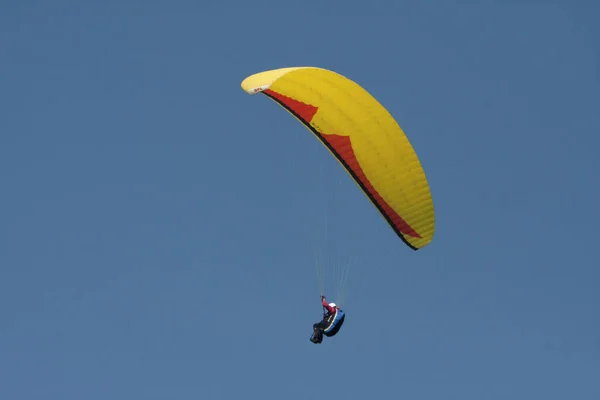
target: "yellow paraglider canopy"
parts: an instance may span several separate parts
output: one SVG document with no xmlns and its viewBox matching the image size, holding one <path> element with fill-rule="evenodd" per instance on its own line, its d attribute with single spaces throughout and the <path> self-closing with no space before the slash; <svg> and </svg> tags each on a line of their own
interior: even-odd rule
<svg viewBox="0 0 600 400">
<path fill-rule="evenodd" d="M 432 241 L 435 228 L 434 208 L 429 186 L 424 171 L 416 154 L 408 139 L 396 121 L 380 103 L 358 84 L 340 74 L 320 68 L 310 67 L 291 67 L 262 72 L 247 77 L 240 86 L 249 94 L 262 93 L 281 105 L 306 126 L 329 150 L 339 161 L 403 241 L 414 250 L 424 247 Z"/>
</svg>

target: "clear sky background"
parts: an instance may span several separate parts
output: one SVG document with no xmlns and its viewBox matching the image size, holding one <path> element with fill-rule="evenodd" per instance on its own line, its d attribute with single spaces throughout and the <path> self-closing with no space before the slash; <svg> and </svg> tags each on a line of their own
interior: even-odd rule
<svg viewBox="0 0 600 400">
<path fill-rule="evenodd" d="M 4 400 L 239 399 L 499 399 L 589 400 L 600 399 L 600 277 L 598 255 L 600 187 L 600 80 L 599 76 L 600 2 L 521 2 L 279 2 L 125 1 L 4 1 L 0 5 L 0 398 Z M 309 64 L 338 71 L 363 85 L 395 116 L 419 154 L 431 186 L 436 210 L 437 232 L 431 245 L 415 253 L 402 243 L 341 168 L 301 124 L 264 96 L 249 96 L 239 88 L 244 77 L 263 70 Z M 339 335 L 317 346 L 309 342 L 312 326 L 321 317 L 313 245 L 333 261 L 327 266 L 327 296 L 334 301 L 333 260 L 350 269 L 345 302 L 347 321 Z"/>
</svg>

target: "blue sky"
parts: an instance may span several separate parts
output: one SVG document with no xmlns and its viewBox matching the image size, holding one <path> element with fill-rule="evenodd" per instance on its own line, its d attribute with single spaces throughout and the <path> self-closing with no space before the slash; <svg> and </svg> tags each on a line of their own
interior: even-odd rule
<svg viewBox="0 0 600 400">
<path fill-rule="evenodd" d="M 367 3 L 350 1 L 338 4 L 234 1 L 206 7 L 201 2 L 65 1 L 4 1 L 0 12 L 0 181 L 2 188 L 0 219 L 0 399 L 306 399 L 319 397 L 353 399 L 600 399 L 600 275 L 598 265 L 600 104 L 598 3 L 438 2 Z M 245 94 L 238 85 L 248 74 L 293 65 L 314 65 L 338 71 L 366 87 L 397 119 L 418 152 L 430 182 L 436 209 L 437 233 L 431 245 L 415 253 L 402 244 L 360 191 L 305 128 L 267 98 Z M 309 342 L 312 325 L 320 316 L 313 247 L 349 268 L 345 326 L 337 337 L 318 346 Z"/>
</svg>

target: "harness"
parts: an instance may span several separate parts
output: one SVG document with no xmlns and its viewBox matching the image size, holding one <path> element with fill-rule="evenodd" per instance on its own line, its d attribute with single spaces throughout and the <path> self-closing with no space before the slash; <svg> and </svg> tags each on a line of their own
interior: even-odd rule
<svg viewBox="0 0 600 400">
<path fill-rule="evenodd" d="M 324 330 L 325 334 L 333 330 L 344 317 L 344 312 L 336 307 L 335 312 L 336 313 L 330 314 L 328 313 L 326 309 L 324 310 L 326 310 L 324 314 L 324 319 L 327 323 L 327 327 Z"/>
</svg>

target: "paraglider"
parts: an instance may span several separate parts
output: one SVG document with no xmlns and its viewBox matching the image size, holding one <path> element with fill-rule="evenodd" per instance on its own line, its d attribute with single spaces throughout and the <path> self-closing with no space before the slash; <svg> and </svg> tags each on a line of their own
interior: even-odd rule
<svg viewBox="0 0 600 400">
<path fill-rule="evenodd" d="M 281 106 L 307 127 L 338 161 L 376 208 L 399 238 L 411 249 L 418 250 L 432 242 L 435 229 L 435 212 L 429 185 L 419 159 L 406 135 L 385 107 L 357 83 L 335 72 L 315 67 L 288 67 L 261 72 L 247 77 L 241 84 L 243 90 L 252 95 L 259 93 L 263 94 Z M 323 335 L 334 336 L 344 323 L 345 313 L 334 303 L 327 303 L 323 295 L 322 304 L 326 311 L 322 321 L 313 325 L 312 343 L 321 343 Z"/>
<path fill-rule="evenodd" d="M 313 325 L 313 333 L 310 339 L 312 343 L 318 344 L 322 343 L 323 336 L 332 337 L 338 333 L 342 326 L 345 320 L 345 313 L 334 303 L 328 303 L 325 296 L 321 294 L 321 299 L 324 310 L 324 314 L 321 321 Z"/>
</svg>

